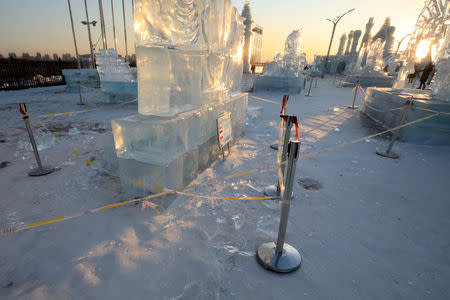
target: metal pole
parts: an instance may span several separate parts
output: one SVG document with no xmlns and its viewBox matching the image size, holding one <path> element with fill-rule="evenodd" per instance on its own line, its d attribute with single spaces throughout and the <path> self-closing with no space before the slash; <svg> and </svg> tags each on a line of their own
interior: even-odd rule
<svg viewBox="0 0 450 300">
<path fill-rule="evenodd" d="M 103 9 L 102 0 L 98 0 L 99 4 L 100 17 L 101 25 L 102 37 L 103 47 L 105 50 L 108 49 L 107 45 L 107 41 L 105 25 L 104 14 Z"/>
<path fill-rule="evenodd" d="M 399 155 L 393 152 L 391 152 L 395 141 L 396 140 L 401 129 L 401 128 L 398 129 L 394 131 L 394 132 L 387 150 L 385 150 L 377 149 L 376 154 L 386 157 L 393 158 L 395 159 L 400 157 Z M 413 105 L 413 99 L 409 99 L 405 104 L 405 105 L 400 121 L 399 126 L 403 125 L 405 119 L 408 111 Z"/>
<path fill-rule="evenodd" d="M 292 120 L 290 116 L 287 116 L 286 126 L 284 138 L 283 145 L 282 155 L 281 162 L 285 162 L 287 157 L 289 141 L 290 139 L 291 129 L 293 124 Z M 283 174 L 284 177 L 285 168 L 286 164 L 282 164 L 280 167 Z"/>
<path fill-rule="evenodd" d="M 317 88 L 317 85 L 318 79 L 319 78 L 315 77 L 316 78 L 314 88 Z"/>
<path fill-rule="evenodd" d="M 355 86 L 355 88 L 353 100 L 352 106 L 347 106 L 347 108 L 352 109 L 357 109 L 358 107 L 357 105 L 355 108 L 355 103 L 359 87 L 360 87 L 360 80 L 357 80 L 357 82 Z"/>
<path fill-rule="evenodd" d="M 287 120 L 285 122 L 286 127 L 285 128 L 284 140 L 283 142 L 282 155 L 281 162 L 285 162 L 287 156 L 288 146 L 290 138 L 291 130 L 293 124 L 292 120 L 290 116 L 287 116 Z M 265 195 L 273 197 L 277 197 L 279 196 L 281 191 L 280 188 L 279 183 L 278 181 L 276 185 L 270 185 L 266 187 L 265 186 L 264 193 Z M 281 170 L 284 178 L 285 166 L 287 164 L 282 164 L 280 167 Z M 276 149 L 278 150 L 278 145 Z"/>
<path fill-rule="evenodd" d="M 125 9 L 124 1 L 125 0 L 122 0 L 123 15 L 124 31 L 125 48 L 125 60 L 129 59 L 128 58 L 127 40 L 126 27 Z"/>
<path fill-rule="evenodd" d="M 33 151 L 36 161 L 38 167 L 29 171 L 28 174 L 30 176 L 40 176 L 48 174 L 52 172 L 53 172 L 54 168 L 50 167 L 43 167 L 39 154 L 37 147 L 32 131 L 29 119 L 29 117 L 27 114 L 26 104 L 20 104 L 20 111 L 23 115 L 23 119 L 25 123 L 32 147 Z"/>
<path fill-rule="evenodd" d="M 90 24 L 89 17 L 88 13 L 87 0 L 84 0 L 85 5 L 86 17 L 89 41 L 91 57 L 91 64 L 92 68 L 95 68 L 95 59 L 93 49 L 91 33 L 90 28 Z"/>
<path fill-rule="evenodd" d="M 308 94 L 304 96 L 311 97 L 312 95 L 311 96 L 311 92 L 313 77 L 312 72 L 310 78 L 310 83 L 309 87 Z"/>
<path fill-rule="evenodd" d="M 113 33 L 114 43 L 114 47 L 116 50 L 117 52 L 117 41 L 115 27 L 115 22 L 114 7 L 113 0 L 111 0 L 112 19 L 113 27 Z"/>
<path fill-rule="evenodd" d="M 300 143 L 299 141 L 291 141 L 289 144 L 289 156 L 288 167 L 286 175 L 286 186 L 283 197 L 282 209 L 279 227 L 278 237 L 276 245 L 275 256 L 279 257 L 283 249 L 285 238 L 290 206 L 295 175 L 295 171 L 296 163 L 297 162 Z"/>
<path fill-rule="evenodd" d="M 331 36 L 329 45 L 326 58 L 325 60 L 323 73 L 322 74 L 322 78 L 324 78 L 327 66 L 327 64 L 332 43 L 336 27 L 336 26 L 343 17 L 347 14 L 351 12 L 356 9 L 352 9 L 344 13 L 339 16 L 337 16 L 334 20 L 326 19 L 327 20 L 333 23 L 332 35 Z"/>
<path fill-rule="evenodd" d="M 285 273 L 295 271 L 300 267 L 301 261 L 301 254 L 292 246 L 286 243 L 285 244 L 286 231 L 289 213 L 292 192 L 294 183 L 296 164 L 299 154 L 300 141 L 291 141 L 289 144 L 289 149 L 288 153 L 289 159 L 286 175 L 286 188 L 283 197 L 282 209 L 277 240 L 276 244 L 272 242 L 263 244 L 257 249 L 256 258 L 261 265 L 266 268 L 276 272 Z"/>
<path fill-rule="evenodd" d="M 85 103 L 83 101 L 81 91 L 80 83 L 79 81 L 77 82 L 78 84 L 79 97 L 80 101 L 78 104 L 79 105 L 85 105 Z"/>
<path fill-rule="evenodd" d="M 75 51 L 77 59 L 77 63 L 78 69 L 81 69 L 81 66 L 79 54 L 77 44 L 76 36 L 74 27 L 74 23 L 73 21 L 71 5 L 70 0 L 67 0 L 68 2 L 69 11 L 71 23 L 71 25 L 73 36 Z"/>
<path fill-rule="evenodd" d="M 332 43 L 334 36 L 337 23 L 333 22 L 333 27 L 332 32 L 328 49 L 326 58 L 325 59 L 324 67 L 322 75 L 322 78 L 324 78 L 326 71 L 329 55 L 331 49 Z"/>
<path fill-rule="evenodd" d="M 37 165 L 39 169 L 40 170 L 44 169 L 43 168 L 40 157 L 38 151 L 36 143 L 33 135 L 28 116 L 24 116 L 23 119 L 26 125 L 27 130 L 30 140 L 33 150 Z"/>
</svg>

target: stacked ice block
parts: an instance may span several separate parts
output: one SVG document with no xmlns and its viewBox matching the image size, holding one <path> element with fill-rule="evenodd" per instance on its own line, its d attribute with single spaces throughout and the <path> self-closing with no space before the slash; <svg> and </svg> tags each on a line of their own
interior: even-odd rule
<svg viewBox="0 0 450 300">
<path fill-rule="evenodd" d="M 134 180 L 171 188 L 184 186 L 192 180 L 217 157 L 218 150 L 216 120 L 223 113 L 228 112 L 232 113 L 233 136 L 238 139 L 243 133 L 247 103 L 247 95 L 240 93 L 242 70 L 242 40 L 243 26 L 241 18 L 229 0 L 205 1 L 178 0 L 174 1 L 139 0 L 135 1 L 135 21 L 136 49 L 138 72 L 138 114 L 112 121 L 115 148 L 118 161 L 118 168 L 125 193 L 135 195 L 142 191 L 141 187 L 131 184 Z"/>
<path fill-rule="evenodd" d="M 129 65 L 123 58 L 119 57 L 115 49 L 109 49 L 105 50 L 101 49 L 97 55 L 96 53 L 96 60 L 97 68 L 100 79 L 100 87 L 107 97 L 105 102 L 112 103 L 116 103 L 130 100 L 137 97 L 137 84 L 135 72 L 131 69 Z"/>
</svg>

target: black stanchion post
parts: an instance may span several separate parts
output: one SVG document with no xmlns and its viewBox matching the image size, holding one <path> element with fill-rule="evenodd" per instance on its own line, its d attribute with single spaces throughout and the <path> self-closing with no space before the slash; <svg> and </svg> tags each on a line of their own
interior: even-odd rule
<svg viewBox="0 0 450 300">
<path fill-rule="evenodd" d="M 399 155 L 391 151 L 393 147 L 394 143 L 397 138 L 401 128 L 398 129 L 394 131 L 394 132 L 387 150 L 379 149 L 376 150 L 376 154 L 385 157 L 396 159 L 400 157 Z M 405 105 L 400 121 L 399 126 L 403 125 L 405 119 L 408 111 L 413 105 L 413 99 L 408 99 L 405 104 Z"/>
<path fill-rule="evenodd" d="M 313 74 L 311 71 L 310 79 L 310 83 L 309 87 L 308 94 L 304 95 L 307 97 L 309 97 L 313 96 L 311 94 L 312 83 L 313 79 Z"/>
<path fill-rule="evenodd" d="M 352 109 L 358 109 L 358 106 L 355 106 L 356 99 L 357 97 L 358 90 L 360 87 L 360 80 L 357 80 L 357 82 L 355 86 L 354 93 L 353 101 L 351 106 L 347 106 L 347 108 Z"/>
<path fill-rule="evenodd" d="M 28 173 L 29 176 L 40 176 L 48 174 L 53 172 L 55 168 L 51 167 L 45 167 L 42 165 L 38 150 L 36 144 L 32 131 L 29 119 L 29 117 L 27 114 L 26 104 L 20 104 L 19 108 L 22 115 L 23 115 L 23 119 L 25 123 L 30 140 L 33 150 L 37 165 L 37 168 L 30 170 Z"/>
<path fill-rule="evenodd" d="M 264 267 L 275 272 L 286 273 L 297 270 L 300 266 L 302 258 L 297 249 L 285 242 L 287 224 L 294 181 L 296 164 L 299 154 L 300 141 L 291 141 L 289 144 L 288 157 L 289 155 L 288 167 L 286 173 L 286 186 L 283 197 L 282 209 L 279 227 L 278 237 L 276 243 L 272 242 L 262 244 L 256 251 L 256 257 L 258 262 Z"/>
</svg>

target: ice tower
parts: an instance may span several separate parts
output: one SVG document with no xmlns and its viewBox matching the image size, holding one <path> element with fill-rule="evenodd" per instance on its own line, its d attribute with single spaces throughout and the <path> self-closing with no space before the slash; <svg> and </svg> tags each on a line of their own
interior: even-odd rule
<svg viewBox="0 0 450 300">
<path fill-rule="evenodd" d="M 125 118 L 113 120 L 112 125 L 117 163 L 117 170 L 121 177 L 123 191 L 127 194 L 139 195 L 144 191 L 143 183 L 157 191 L 157 187 L 178 188 L 188 184 L 217 158 L 219 152 L 216 121 L 219 116 L 225 113 L 231 113 L 233 136 L 234 140 L 243 134 L 247 104 L 247 94 L 240 93 L 240 83 L 243 70 L 242 59 L 243 26 L 242 19 L 230 0 L 173 0 L 169 1 L 147 0 L 135 0 L 134 21 L 138 75 L 138 113 Z"/>
</svg>

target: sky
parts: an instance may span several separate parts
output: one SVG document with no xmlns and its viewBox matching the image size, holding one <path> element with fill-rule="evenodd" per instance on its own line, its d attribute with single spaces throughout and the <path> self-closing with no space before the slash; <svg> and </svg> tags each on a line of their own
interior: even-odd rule
<svg viewBox="0 0 450 300">
<path fill-rule="evenodd" d="M 264 61 L 270 61 L 277 52 L 283 52 L 286 36 L 294 29 L 303 29 L 302 52 L 306 53 L 310 62 L 315 54 L 326 54 L 331 34 L 332 24 L 325 18 L 331 18 L 355 7 L 355 10 L 343 18 L 337 26 L 331 54 L 337 51 L 340 35 L 359 28 L 364 34 L 365 25 L 370 17 L 374 17 L 373 35 L 377 32 L 387 16 L 391 16 L 391 25 L 396 26 L 395 39 L 400 39 L 412 31 L 423 4 L 424 0 L 277 0 L 252 0 L 250 4 L 254 22 L 264 28 L 262 56 Z M 7 56 L 9 52 L 15 52 L 19 57 L 24 51 L 34 56 L 37 52 L 52 54 L 75 53 L 71 29 L 67 0 L 0 0 L 0 54 Z M 71 4 L 80 55 L 88 53 L 89 45 L 86 26 L 80 23 L 86 19 L 83 0 L 70 0 Z M 122 0 L 112 0 L 114 5 L 117 46 L 119 53 L 124 54 L 124 30 L 122 12 Z M 114 47 L 111 5 L 111 0 L 103 0 L 108 46 Z M 132 23 L 131 0 L 125 0 L 128 46 L 128 53 L 134 53 Z M 99 21 L 99 8 L 97 0 L 87 0 L 88 4 L 89 19 Z M 92 38 L 95 45 L 100 36 L 100 24 L 92 28 Z M 242 11 L 245 0 L 232 0 L 238 11 Z M 98 49 L 103 45 L 99 40 Z"/>
</svg>

